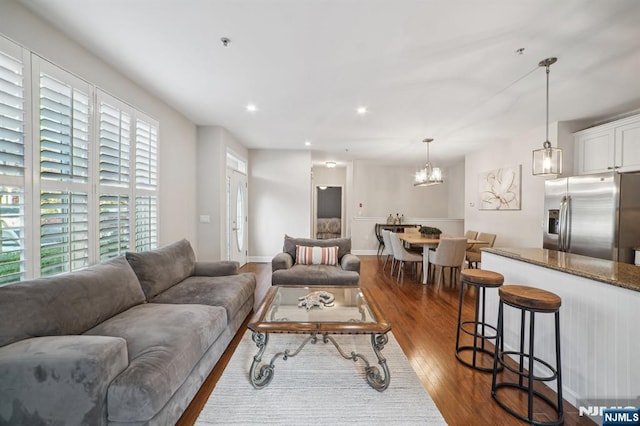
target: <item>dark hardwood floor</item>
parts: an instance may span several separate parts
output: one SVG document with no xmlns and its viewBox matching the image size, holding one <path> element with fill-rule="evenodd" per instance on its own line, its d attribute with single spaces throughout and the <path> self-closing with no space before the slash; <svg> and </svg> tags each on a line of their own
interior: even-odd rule
<svg viewBox="0 0 640 426">
<path fill-rule="evenodd" d="M 475 371 L 459 363 L 454 355 L 459 294 L 459 287 L 450 285 L 448 281 L 439 288 L 432 284 L 422 285 L 407 272 L 403 282 L 399 283 L 389 276 L 389 264 L 384 272 L 381 261 L 375 256 L 359 256 L 362 262 L 360 285 L 369 289 L 386 317 L 392 323 L 392 331 L 414 369 L 449 425 L 511 425 L 524 424 L 500 408 L 491 396 L 491 374 Z M 177 424 L 190 425 L 194 423 L 247 328 L 243 326 Z M 254 311 L 271 285 L 271 264 L 249 264 L 242 268 L 242 272 L 255 272 L 258 282 Z M 585 417 L 579 417 L 577 409 L 565 402 L 565 425 L 595 424 Z M 537 404 L 542 408 L 536 414 L 536 420 L 547 421 L 552 418 L 551 410 L 545 411 L 546 407 L 542 404 Z M 511 403 L 518 404 L 525 411 L 526 399 L 521 396 L 512 397 L 505 395 Z M 465 312 L 472 309 L 472 294 L 467 294 L 464 305 Z M 545 386 L 543 391 L 553 399 L 556 395 Z M 487 357 L 484 361 L 488 364 L 493 361 Z M 237 384 L 241 386 L 249 386 L 248 382 Z"/>
</svg>

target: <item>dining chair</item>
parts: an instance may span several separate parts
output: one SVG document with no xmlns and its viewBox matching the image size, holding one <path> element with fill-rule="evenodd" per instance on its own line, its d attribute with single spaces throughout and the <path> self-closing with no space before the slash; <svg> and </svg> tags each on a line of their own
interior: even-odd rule
<svg viewBox="0 0 640 426">
<path fill-rule="evenodd" d="M 473 230 L 467 230 L 465 234 L 465 237 L 468 239 L 476 239 L 478 232 Z"/>
<path fill-rule="evenodd" d="M 444 268 L 450 268 L 450 284 L 454 284 L 454 273 L 457 282 L 457 273 L 461 268 L 464 262 L 467 243 L 467 237 L 457 237 L 455 238 L 441 238 L 439 243 L 435 251 L 429 251 L 429 264 L 440 267 L 437 284 L 439 286 L 441 281 L 444 277 Z"/>
<path fill-rule="evenodd" d="M 477 238 L 478 232 L 473 230 L 467 230 L 465 234 L 465 237 L 469 240 L 473 240 Z M 467 246 L 467 250 L 470 250 L 473 246 L 473 244 L 468 244 Z"/>
<path fill-rule="evenodd" d="M 413 253 L 409 251 L 404 247 L 402 242 L 395 233 L 391 232 L 389 234 L 394 258 L 398 266 L 397 281 L 400 281 L 400 277 L 404 275 L 404 270 L 403 272 L 405 262 L 414 264 L 417 271 L 418 265 L 423 261 L 423 257 L 417 253 Z M 416 272 L 417 277 L 418 281 L 420 278 L 419 274 Z"/>
<path fill-rule="evenodd" d="M 493 247 L 496 238 L 496 234 L 486 233 L 480 232 L 476 239 L 485 243 L 483 244 L 474 244 L 471 248 L 466 251 L 465 257 L 468 264 L 469 268 L 478 268 L 478 264 L 481 260 L 481 253 L 480 249 L 483 247 Z"/>
<path fill-rule="evenodd" d="M 390 257 L 392 259 L 391 266 L 390 276 L 392 277 L 395 264 L 395 259 L 393 253 L 393 248 L 389 234 L 392 232 L 386 229 L 382 229 L 381 233 L 383 241 L 383 248 L 382 255 L 386 255 L 384 264 L 383 265 L 383 272 Z"/>
</svg>

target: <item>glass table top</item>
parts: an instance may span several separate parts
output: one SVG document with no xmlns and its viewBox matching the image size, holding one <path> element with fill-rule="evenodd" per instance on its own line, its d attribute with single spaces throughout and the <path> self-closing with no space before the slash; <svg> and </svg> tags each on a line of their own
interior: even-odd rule
<svg viewBox="0 0 640 426">
<path fill-rule="evenodd" d="M 340 323 L 375 323 L 376 320 L 360 288 L 354 287 L 325 287 L 321 288 L 311 287 L 278 287 L 262 321 L 269 323 L 279 322 L 308 323 L 323 323 L 327 322 Z"/>
<path fill-rule="evenodd" d="M 304 286 L 286 285 L 271 287 L 257 311 L 248 325 L 249 330 L 261 333 L 265 332 L 290 333 L 377 334 L 386 333 L 391 330 L 391 325 L 384 317 L 368 289 L 355 286 Z"/>
</svg>

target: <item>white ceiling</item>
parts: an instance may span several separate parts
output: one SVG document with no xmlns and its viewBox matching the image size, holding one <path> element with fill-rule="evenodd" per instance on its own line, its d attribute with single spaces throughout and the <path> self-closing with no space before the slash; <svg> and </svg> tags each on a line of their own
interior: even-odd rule
<svg viewBox="0 0 640 426">
<path fill-rule="evenodd" d="M 314 161 L 362 159 L 391 164 L 419 164 L 424 162 L 424 137 L 433 137 L 431 156 L 433 163 L 451 163 L 486 144 L 507 140 L 545 123 L 545 74 L 538 61 L 554 55 L 559 59 L 550 72 L 550 121 L 600 119 L 640 108 L 640 0 L 631 0 L 285 0 L 22 0 L 30 9 L 200 125 L 223 125 L 247 148 L 312 149 Z M 371 112 L 359 117 L 354 110 L 362 104 Z M 244 107 L 252 101 L 260 110 L 249 114 Z M 219 39 L 226 36 L 232 41 L 226 49 Z M 305 139 L 313 142 L 310 148 L 304 146 Z"/>
</svg>

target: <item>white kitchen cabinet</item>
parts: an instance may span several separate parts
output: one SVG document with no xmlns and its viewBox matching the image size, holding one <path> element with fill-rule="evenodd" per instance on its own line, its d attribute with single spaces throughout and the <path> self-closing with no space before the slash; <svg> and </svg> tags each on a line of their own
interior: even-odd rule
<svg viewBox="0 0 640 426">
<path fill-rule="evenodd" d="M 640 114 L 587 129 L 574 133 L 576 160 L 576 172 L 581 175 L 615 170 L 622 172 L 635 171 L 640 170 Z"/>
</svg>

